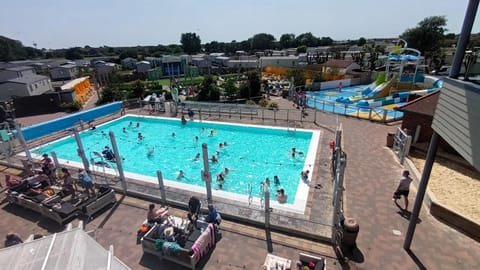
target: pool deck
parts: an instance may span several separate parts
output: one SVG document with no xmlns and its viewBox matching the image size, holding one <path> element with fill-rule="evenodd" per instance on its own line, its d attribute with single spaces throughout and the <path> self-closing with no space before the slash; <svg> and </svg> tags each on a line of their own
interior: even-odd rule
<svg viewBox="0 0 480 270">
<path fill-rule="evenodd" d="M 360 226 L 360 232 L 357 239 L 357 247 L 348 256 L 350 260 L 343 268 L 335 260 L 327 257 L 329 269 L 476 269 L 480 263 L 480 244 L 459 232 L 452 229 L 430 215 L 427 208 L 423 207 L 410 252 L 401 249 L 409 218 L 398 214 L 398 208 L 391 202 L 391 195 L 397 184 L 403 167 L 399 165 L 391 150 L 385 147 L 386 134 L 395 130 L 398 125 L 384 125 L 358 119 L 326 113 L 318 113 L 317 121 L 322 123 L 322 128 L 335 128 L 337 121 L 343 123 L 345 152 L 349 155 L 345 178 L 346 188 L 346 216 L 356 218 Z M 130 197 L 126 197 L 116 208 L 103 214 L 87 224 L 87 230 L 95 230 L 95 238 L 105 249 L 111 244 L 115 244 L 115 253 L 119 258 L 133 269 L 181 269 L 167 262 L 158 263 L 155 259 L 148 256 L 142 256 L 141 247 L 135 244 L 135 235 L 140 219 L 144 218 L 148 200 L 138 200 L 143 207 L 134 206 L 130 201 Z M 225 228 L 222 239 L 208 261 L 201 269 L 260 269 L 267 252 L 267 242 L 264 230 L 227 220 L 221 225 Z M 0 220 L 0 233 L 4 235 L 10 231 L 17 231 L 24 237 L 31 233 L 52 233 L 64 228 L 58 228 L 26 210 L 4 204 L 2 216 Z M 310 241 L 286 234 L 272 234 L 274 254 L 296 260 L 299 251 L 328 256 L 332 252 L 321 248 L 317 241 Z M 310 215 L 311 220 L 323 208 L 314 201 Z M 291 102 L 281 99 L 277 99 L 280 108 L 292 108 Z M 34 124 L 51 119 L 48 115 L 34 117 Z M 311 191 L 308 196 L 322 199 L 321 193 Z M 410 203 L 412 206 L 417 190 L 411 189 Z M 317 166 L 317 170 L 329 170 L 321 166 Z M 7 169 L 11 174 L 13 169 Z"/>
</svg>

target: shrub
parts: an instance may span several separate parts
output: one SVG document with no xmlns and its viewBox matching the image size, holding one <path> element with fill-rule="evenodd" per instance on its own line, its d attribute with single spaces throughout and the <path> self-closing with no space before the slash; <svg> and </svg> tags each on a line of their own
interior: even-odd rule
<svg viewBox="0 0 480 270">
<path fill-rule="evenodd" d="M 59 105 L 60 107 L 61 108 L 67 111 L 77 111 L 81 109 L 82 107 L 82 106 L 78 101 L 74 101 L 72 102 L 64 102 Z"/>
<path fill-rule="evenodd" d="M 247 100 L 246 103 L 246 105 L 256 105 L 255 101 L 251 100 Z"/>
<path fill-rule="evenodd" d="M 268 109 L 278 109 L 278 104 L 275 102 L 271 102 L 273 103 L 270 103 L 268 107 L 270 108 Z"/>
<path fill-rule="evenodd" d="M 268 100 L 267 100 L 264 98 L 263 98 L 257 103 L 262 107 L 267 107 L 268 105 Z"/>
</svg>

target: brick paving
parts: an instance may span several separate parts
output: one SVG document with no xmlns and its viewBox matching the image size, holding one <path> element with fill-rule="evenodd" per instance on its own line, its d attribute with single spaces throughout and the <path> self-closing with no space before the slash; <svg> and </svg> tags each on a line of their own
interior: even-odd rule
<svg viewBox="0 0 480 270">
<path fill-rule="evenodd" d="M 333 129 L 338 121 L 344 125 L 344 149 L 348 156 L 345 180 L 346 186 L 346 215 L 357 219 L 360 226 L 360 231 L 357 241 L 357 249 L 347 254 L 350 260 L 344 269 L 477 269 L 480 264 L 480 244 L 445 225 L 429 215 L 427 209 L 422 207 L 421 222 L 417 227 L 410 254 L 403 250 L 402 246 L 405 232 L 409 221 L 397 213 L 398 209 L 391 201 L 391 195 L 397 184 L 402 168 L 390 150 L 384 146 L 387 132 L 395 130 L 395 125 L 383 125 L 332 114 L 318 113 L 313 114 L 324 128 Z M 86 226 L 87 230 L 96 229 L 95 238 L 105 247 L 113 243 L 115 247 L 116 255 L 134 269 L 178 269 L 166 262 L 158 262 L 148 256 L 142 256 L 141 247 L 135 244 L 134 233 L 145 210 L 123 202 L 111 215 L 107 212 L 98 217 Z M 223 237 L 203 269 L 259 269 L 267 252 L 265 240 L 260 230 L 250 227 L 241 228 L 237 231 L 227 230 L 223 231 Z M 0 233 L 4 234 L 9 231 L 19 231 L 24 237 L 31 232 L 51 233 L 62 229 L 43 220 L 31 212 L 3 204 L 2 208 L 4 212 L 0 221 Z M 314 243 L 307 243 L 294 237 L 288 237 L 273 245 L 275 254 L 294 259 L 301 248 L 307 251 L 315 249 Z M 329 270 L 341 268 L 334 259 L 329 259 Z M 281 108 L 291 108 L 290 103 L 281 99 L 277 101 Z M 410 197 L 410 210 L 413 206 L 415 190 L 412 190 Z M 312 210 L 312 217 L 317 210 Z M 232 223 L 232 228 L 239 227 Z M 400 235 L 393 234 L 398 231 Z"/>
</svg>

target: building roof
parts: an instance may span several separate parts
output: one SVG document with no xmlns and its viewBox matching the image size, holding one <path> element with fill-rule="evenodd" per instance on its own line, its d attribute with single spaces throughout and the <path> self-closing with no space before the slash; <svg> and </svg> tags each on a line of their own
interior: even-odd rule
<svg viewBox="0 0 480 270">
<path fill-rule="evenodd" d="M 43 80 L 50 79 L 47 77 L 42 75 L 32 74 L 31 75 L 25 76 L 20 77 L 8 80 L 5 82 L 9 82 L 23 84 L 28 84 Z"/>
<path fill-rule="evenodd" d="M 328 60 L 324 65 L 325 67 L 342 68 L 346 68 L 355 62 L 351 60 L 347 60 L 331 59 L 333 60 Z"/>
<path fill-rule="evenodd" d="M 404 112 L 408 112 L 421 115 L 433 117 L 439 97 L 440 91 L 435 91 L 437 92 L 434 92 L 409 102 L 404 105 L 397 108 L 396 109 L 396 110 Z"/>
<path fill-rule="evenodd" d="M 63 65 L 58 66 L 51 68 L 53 69 L 60 68 L 69 69 L 74 68 L 77 66 L 74 64 L 65 64 Z"/>
<path fill-rule="evenodd" d="M 70 81 L 61 86 L 60 88 L 63 90 L 73 89 L 76 85 L 90 78 L 87 76 L 85 77 L 81 77 Z"/>
<path fill-rule="evenodd" d="M 150 62 L 146 61 L 140 61 L 135 63 L 137 64 L 135 65 L 144 64 L 150 65 Z"/>
<path fill-rule="evenodd" d="M 34 69 L 33 67 L 29 66 L 16 66 L 18 67 L 13 67 L 7 68 L 4 70 L 15 71 L 21 71 Z"/>
</svg>

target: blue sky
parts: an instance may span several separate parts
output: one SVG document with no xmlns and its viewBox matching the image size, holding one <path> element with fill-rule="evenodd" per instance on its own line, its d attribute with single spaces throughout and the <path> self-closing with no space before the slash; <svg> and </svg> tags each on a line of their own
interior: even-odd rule
<svg viewBox="0 0 480 270">
<path fill-rule="evenodd" d="M 32 46 L 33 42 L 37 43 L 38 48 L 63 48 L 77 46 L 126 46 L 168 44 L 179 44 L 181 33 L 192 32 L 199 34 L 203 43 L 215 40 L 229 42 L 233 40 L 241 41 L 261 32 L 273 34 L 277 41 L 282 33 L 293 33 L 297 35 L 306 32 L 311 32 L 316 36 L 329 36 L 336 40 L 384 37 L 397 37 L 406 29 L 414 26 L 425 17 L 436 15 L 446 15 L 448 22 L 447 29 L 451 32 L 459 34 L 468 0 L 405 0 L 401 1 L 359 0 L 244 0 L 240 1 L 216 0 L 175 0 L 171 1 L 153 0 L 76 0 L 17 0 L 15 1 L 2 1 L 0 12 L 0 34 L 21 41 L 26 45 Z M 480 15 L 473 28 L 474 33 L 480 32 Z"/>
</svg>

